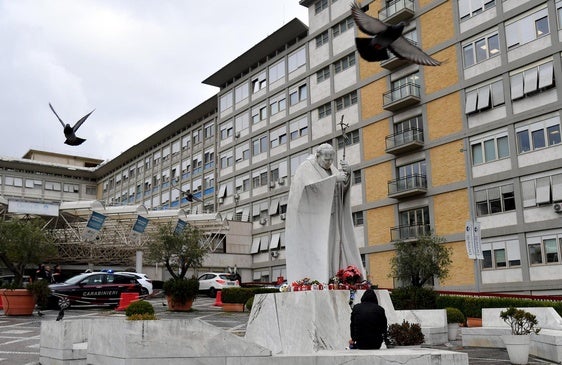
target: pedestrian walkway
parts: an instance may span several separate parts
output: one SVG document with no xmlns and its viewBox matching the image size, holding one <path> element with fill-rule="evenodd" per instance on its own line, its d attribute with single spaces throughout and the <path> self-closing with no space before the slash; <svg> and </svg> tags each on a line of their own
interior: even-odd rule
<svg viewBox="0 0 562 365">
<path fill-rule="evenodd" d="M 42 316 L 36 314 L 24 317 L 0 315 L 0 365 L 39 365 L 39 346 L 41 321 L 54 321 L 59 311 L 49 310 L 42 312 Z M 249 312 L 223 312 L 221 307 L 214 306 L 215 300 L 201 295 L 195 301 L 191 312 L 174 312 L 168 311 L 165 301 L 161 298 L 153 298 L 149 300 L 154 307 L 157 317 L 161 319 L 188 318 L 197 318 L 213 325 L 240 336 L 244 336 Z M 480 365 L 509 364 L 508 356 L 505 349 L 477 348 L 473 347 L 467 348 L 462 347 L 461 341 L 454 341 L 446 346 L 431 346 L 435 348 L 468 353 L 469 365 Z M 83 318 L 90 318 L 125 317 L 124 312 L 105 309 L 71 309 L 66 311 L 64 320 Z M 529 364 L 535 365 L 554 364 L 552 362 L 530 357 Z"/>
</svg>

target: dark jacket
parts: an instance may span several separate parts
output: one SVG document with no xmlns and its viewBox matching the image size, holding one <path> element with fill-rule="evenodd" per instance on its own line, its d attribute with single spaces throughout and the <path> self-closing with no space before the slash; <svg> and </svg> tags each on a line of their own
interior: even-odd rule
<svg viewBox="0 0 562 365">
<path fill-rule="evenodd" d="M 386 335 L 387 329 L 387 320 L 384 309 L 378 305 L 378 301 L 376 295 L 373 290 L 369 289 L 363 295 L 361 299 L 361 303 L 354 306 L 352 310 L 350 327 L 351 337 L 355 342 L 355 347 L 361 349 L 379 349 Z"/>
</svg>

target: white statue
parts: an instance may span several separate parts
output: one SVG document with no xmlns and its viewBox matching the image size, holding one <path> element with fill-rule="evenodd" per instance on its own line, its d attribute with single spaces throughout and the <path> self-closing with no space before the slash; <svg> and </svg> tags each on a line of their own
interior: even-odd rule
<svg viewBox="0 0 562 365">
<path fill-rule="evenodd" d="M 350 172 L 348 164 L 344 161 L 340 161 L 341 171 L 332 164 L 336 153 L 330 144 L 322 144 L 316 149 L 316 154 L 309 157 L 298 167 L 292 179 L 286 215 L 286 254 L 287 276 L 289 283 L 306 277 L 326 283 L 340 269 L 352 265 L 358 267 L 365 278 L 359 251 L 357 247 L 353 227 L 350 200 Z"/>
</svg>

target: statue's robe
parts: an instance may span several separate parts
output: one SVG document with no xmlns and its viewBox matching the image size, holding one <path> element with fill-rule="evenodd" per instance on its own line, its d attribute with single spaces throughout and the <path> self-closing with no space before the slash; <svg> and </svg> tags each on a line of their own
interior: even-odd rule
<svg viewBox="0 0 562 365">
<path fill-rule="evenodd" d="M 355 238 L 351 211 L 349 182 L 345 183 L 336 181 L 339 171 L 332 164 L 330 172 L 324 169 L 316 162 L 315 156 L 309 156 L 297 169 L 291 181 L 286 217 L 286 257 L 287 277 L 289 283 L 306 277 L 315 280 L 326 283 L 334 276 L 339 269 L 354 265 L 360 269 L 365 277 L 360 255 Z"/>
</svg>

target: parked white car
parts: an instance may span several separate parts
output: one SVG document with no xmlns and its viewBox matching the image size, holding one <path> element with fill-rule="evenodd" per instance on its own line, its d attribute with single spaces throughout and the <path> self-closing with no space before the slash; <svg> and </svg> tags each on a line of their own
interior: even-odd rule
<svg viewBox="0 0 562 365">
<path fill-rule="evenodd" d="M 153 286 L 152 281 L 147 275 L 143 273 L 129 272 L 116 272 L 119 273 L 131 274 L 136 277 L 138 282 L 142 285 L 143 289 L 147 289 L 140 294 L 143 295 L 151 295 L 153 292 Z"/>
<path fill-rule="evenodd" d="M 198 278 L 199 282 L 199 291 L 208 293 L 210 297 L 215 297 L 218 290 L 221 290 L 226 287 L 238 287 L 239 285 L 238 281 L 232 280 L 231 274 L 227 273 L 213 273 L 209 272 L 201 274 Z"/>
</svg>

